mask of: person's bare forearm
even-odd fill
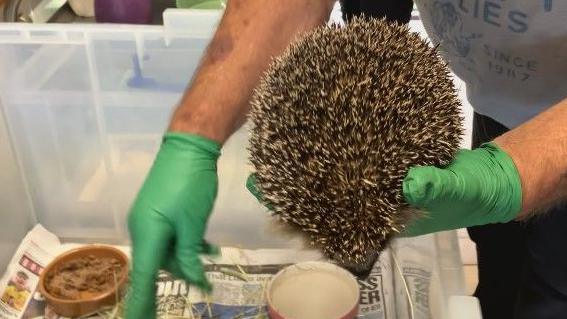
[[[519,218],[528,216],[552,204],[567,195],[567,99],[566,99],[519,127],[497,138],[495,142],[511,156],[519,172],[522,185],[522,209]]]
[[[244,123],[251,95],[262,74],[267,68],[272,58],[282,53],[289,43],[302,32],[308,31],[326,22],[330,14],[334,1],[326,0],[230,0],[228,4],[225,14],[206,52],[201,64],[172,119],[169,130],[198,134],[222,143]]]

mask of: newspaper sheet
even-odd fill
[[[23,317],[24,313],[29,313],[32,309],[36,308],[37,301],[36,290],[39,279],[39,275],[48,262],[58,254],[58,249],[61,245],[58,238],[39,225],[26,235],[10,262],[3,277],[0,281],[0,318],[6,319],[33,318],[38,316],[27,316]]]
[[[214,287],[212,295],[205,295],[195,288],[165,272],[160,273],[157,284],[158,318],[178,317],[206,319],[213,318],[227,319],[238,318],[267,318],[266,302],[265,298],[267,283],[278,271],[287,266],[301,261],[324,260],[319,253],[312,251],[285,249],[269,249],[251,250],[223,247],[221,255],[214,259],[204,259],[207,275]],[[25,237],[0,282],[0,318],[11,319],[30,319],[35,318],[62,319],[46,303],[37,290],[39,275],[43,268],[58,254],[78,246],[74,244],[61,244],[57,238],[39,224]],[[429,303],[422,300],[428,300],[429,288],[422,288],[430,285],[431,268],[433,263],[429,260],[422,260],[423,253],[419,253],[412,258],[402,258],[404,275],[411,282],[404,284],[402,289],[396,274],[391,252],[387,250],[381,256],[367,279],[359,280],[360,292],[359,318],[368,319],[382,319],[411,318],[408,312],[408,288],[415,304],[416,318],[429,318]],[[90,317],[108,317],[114,310],[110,309]],[[118,246],[119,248],[129,255],[129,247]],[[425,257],[431,257],[428,252]]]
[[[423,262],[428,260],[437,261],[437,251],[433,236],[425,236],[413,240],[397,241],[392,244],[391,255],[395,262],[396,269],[394,271],[395,278],[394,283],[396,306],[398,319],[438,319],[432,314],[441,313],[443,305],[443,300],[439,297],[441,294],[440,280],[435,263],[427,263]]]

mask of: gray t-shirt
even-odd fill
[[[439,44],[440,50],[448,62],[451,68],[467,85],[468,99],[476,112],[490,117],[512,128],[528,120],[561,100],[567,96],[567,0],[417,0],[416,3],[426,30],[434,44]]]

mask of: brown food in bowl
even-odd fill
[[[128,257],[118,249],[110,246],[93,244],[71,250],[56,257],[41,273],[39,286],[41,294],[45,297],[47,303],[56,313],[65,317],[78,317],[93,314],[105,307],[113,306],[123,295],[128,277]]]
[[[45,287],[47,291],[58,298],[75,300],[80,299],[86,299],[94,297],[110,290],[117,286],[118,278],[122,273],[123,266],[118,259],[111,257],[104,257],[98,258],[93,255],[82,257],[65,262],[49,273],[47,273]]]

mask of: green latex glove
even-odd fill
[[[262,196],[260,192],[256,186],[256,177],[255,173],[249,175],[246,182],[246,186],[248,190],[260,203],[264,205],[267,209],[272,210],[272,207],[268,204],[263,201]]]
[[[128,219],[128,223],[132,244],[132,266],[126,312],[126,319],[156,318],[155,295],[155,282],[159,268],[167,269],[175,276],[184,279],[205,291],[210,291],[211,287],[205,276],[204,269],[199,257],[200,254],[217,254],[219,249],[206,243],[203,238],[207,224],[217,193],[218,184],[217,169],[217,160],[220,154],[220,144],[199,136],[180,133],[167,133],[164,138],[160,150],[131,210]]]
[[[468,150],[460,150],[454,161],[445,169],[433,167],[415,167],[410,169],[403,183],[403,191],[407,202],[411,205],[425,211],[425,215],[410,224],[402,235],[407,236],[416,236],[440,231],[493,223],[501,223],[510,221],[517,216],[521,208],[522,194],[520,177],[511,158],[495,144],[491,143],[472,151]],[[255,177],[253,173],[247,180],[247,189],[262,203],[262,197],[255,185]]]
[[[518,214],[521,208],[522,196],[521,181],[515,165],[510,157],[494,143],[488,143],[475,150],[463,150],[459,151],[454,161],[444,169],[433,167],[415,167],[410,169],[403,183],[403,191],[406,201],[411,205],[426,211],[425,216],[416,220],[405,229],[404,236],[415,236],[440,231],[494,223],[503,223],[513,220]]]

